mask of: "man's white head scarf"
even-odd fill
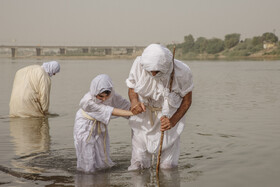
[[[172,61],[173,56],[170,50],[163,46],[159,44],[152,44],[145,48],[141,56],[141,62],[142,66],[145,70],[149,72],[154,71],[160,71],[155,77],[163,76],[165,75],[169,75],[172,71],[173,66]]]
[[[138,81],[137,82],[134,87],[134,91],[140,95],[145,98],[151,98],[157,101],[160,98],[164,91],[170,78],[171,73],[173,68],[172,57],[172,53],[165,47],[161,45],[157,44],[152,44],[145,48],[142,54],[140,58],[139,58],[142,71]],[[159,71],[154,77],[151,73],[151,71]],[[162,83],[165,82],[165,84]]]
[[[50,77],[55,74],[59,72],[60,70],[60,66],[58,62],[56,61],[49,61],[51,62],[47,62],[43,63],[43,64],[42,66],[45,71],[46,72],[48,73]]]

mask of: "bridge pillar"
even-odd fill
[[[60,53],[61,55],[65,55],[66,53],[66,49],[64,48],[60,48]]]
[[[11,48],[11,52],[13,59],[15,57],[17,52],[17,48]]]
[[[110,48],[106,48],[105,51],[105,55],[112,55],[112,49]]]
[[[127,51],[128,56],[129,55],[133,54],[134,49],[132,48],[128,48],[126,49]]]
[[[36,48],[36,54],[37,56],[41,56],[42,52],[43,49],[41,48]]]
[[[90,49],[89,51],[89,48],[82,48],[82,52],[85,53],[89,53]]]

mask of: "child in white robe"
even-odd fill
[[[110,147],[109,136],[107,128],[110,120],[114,116],[120,116],[127,117],[133,115],[131,111],[129,111],[130,107],[130,102],[123,98],[121,96],[114,92],[112,82],[109,76],[104,74],[101,74],[94,78],[91,83],[90,87],[90,91],[84,95],[80,102],[80,109],[77,111],[76,116],[74,128],[74,142],[76,150],[77,162],[77,170],[85,172],[94,172],[97,170],[113,167],[112,166],[116,164],[111,160],[110,155]]]

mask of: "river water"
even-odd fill
[[[0,59],[0,87],[1,91],[0,108],[0,186],[183,186],[234,187],[239,186],[270,187],[279,186],[280,180],[280,61],[190,61],[186,62],[190,67],[194,76],[193,104],[187,114],[187,124],[181,137],[181,151],[178,169],[161,171],[158,181],[155,176],[155,169],[149,169],[138,172],[128,172],[127,168],[130,163],[131,146],[130,137],[130,130],[127,119],[121,118],[110,121],[109,130],[111,145],[111,159],[118,164],[111,169],[93,174],[85,174],[76,172],[76,157],[73,142],[73,127],[75,115],[81,98],[88,91],[91,80],[98,74],[105,73],[112,77],[116,91],[128,99],[125,80],[128,75],[133,60],[60,60],[61,72],[52,77],[52,82],[50,112],[59,115],[45,119],[11,119],[7,117],[9,110],[9,101],[14,75],[19,68],[33,64],[42,64],[43,60],[17,59]]]

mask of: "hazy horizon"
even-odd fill
[[[259,36],[266,32],[273,32],[280,38],[280,23],[278,20],[280,17],[280,1],[274,0],[237,0],[233,1],[225,0],[213,0],[209,1],[203,0],[176,0],[172,1],[162,0],[118,0],[112,1],[90,0],[77,1],[73,0],[26,0],[22,1],[12,0],[0,0],[0,45],[7,45],[11,44],[20,45],[134,45],[143,46],[152,43],[159,43],[168,44],[174,42],[178,43],[183,42],[185,36],[191,34],[196,38],[201,36],[208,38],[214,37],[224,39],[225,34],[236,33],[241,34],[241,39],[250,38],[254,36]]]

